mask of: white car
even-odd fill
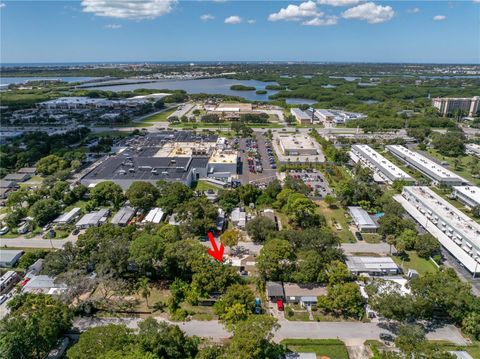
[[[7,226],[5,226],[1,228],[0,231],[0,235],[4,235],[4,234],[8,233],[9,229]]]
[[[4,303],[8,298],[7,295],[1,295],[0,298],[0,305]]]

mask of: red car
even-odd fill
[[[277,300],[277,308],[279,311],[283,311],[284,309],[283,300]]]

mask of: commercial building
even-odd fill
[[[402,194],[394,197],[405,209],[421,225],[436,238],[437,238],[443,247],[449,252],[467,269],[471,272],[480,272],[480,225],[429,188],[424,186],[404,186]]]
[[[217,144],[218,135],[197,135],[193,132],[181,131],[165,131],[160,133],[144,136],[137,136],[126,141],[117,154],[100,161],[87,172],[81,179],[81,183],[87,186],[93,186],[102,181],[113,181],[126,190],[134,181],[144,181],[154,184],[160,180],[181,182],[189,186],[200,179],[207,178],[221,180],[225,183],[237,174],[237,163],[238,157],[236,151],[218,149]]]
[[[388,145],[386,147],[388,151],[412,168],[416,169],[429,178],[436,184],[455,186],[461,185],[470,183],[468,181],[419,153],[412,151],[401,145]]]
[[[77,207],[72,209],[68,212],[61,215],[54,220],[53,223],[58,224],[68,224],[74,221],[80,215],[81,209]]]
[[[471,117],[475,117],[480,109],[479,105],[480,101],[480,96],[476,96],[471,98],[433,98],[432,101],[433,106],[438,109],[439,113],[443,116],[446,116],[453,113],[458,110],[463,112],[466,116]]]
[[[24,251],[22,250],[11,250],[1,249],[0,252],[0,268],[10,268],[14,266],[19,260],[24,253]]]
[[[348,207],[348,212],[359,231],[363,233],[374,233],[379,229],[379,225],[373,217],[369,215],[367,211],[360,207],[350,206],[352,207]]]
[[[129,206],[125,206],[121,208],[120,208],[118,212],[115,214],[111,220],[111,223],[115,225],[122,226],[126,226],[130,221],[134,215],[135,213],[135,209]]]
[[[316,119],[324,123],[330,123],[338,125],[339,124],[344,124],[352,120],[363,119],[367,117],[367,116],[361,113],[356,113],[339,110],[325,109],[317,109],[313,112]]]
[[[473,208],[480,205],[480,188],[475,186],[454,186],[453,189],[452,196],[469,207]]]
[[[149,103],[149,99],[144,96],[139,96],[117,100],[112,100],[101,98],[77,97],[71,96],[73,97],[62,97],[52,100],[42,102],[37,105],[39,108],[51,110],[64,110],[87,109],[103,109],[114,108],[137,107]]]
[[[292,108],[290,109],[291,115],[293,115],[295,117],[296,121],[300,124],[307,124],[312,123],[312,116],[303,111],[298,108]]]
[[[373,276],[396,275],[402,272],[399,266],[394,262],[392,258],[388,257],[378,257],[356,256],[348,256],[346,262],[347,267],[351,273],[355,275],[366,274]]]
[[[155,208],[151,209],[145,218],[142,222],[145,223],[151,223],[158,224],[163,220],[165,216],[165,212],[160,208],[156,207],[158,208]]]
[[[475,156],[480,157],[480,145],[473,143],[467,143],[465,146],[466,150],[465,151],[466,154],[474,155]]]
[[[288,156],[309,155],[318,155],[318,146],[315,145],[314,139],[307,135],[278,135],[277,139],[283,154]]]
[[[373,171],[374,179],[375,181],[380,182],[392,183],[400,180],[410,182],[415,181],[412,177],[377,152],[368,145],[352,145],[349,155],[355,163],[359,163]]]
[[[100,210],[92,212],[86,214],[76,223],[76,227],[80,229],[84,229],[86,228],[98,226],[106,222],[109,213],[109,209],[100,209]]]

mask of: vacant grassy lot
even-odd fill
[[[345,345],[341,340],[335,339],[285,339],[280,342],[284,345],[290,350],[296,352],[314,352],[318,356],[328,357],[334,359],[350,359]]]
[[[345,216],[345,212],[341,207],[333,208],[329,208],[327,204],[323,200],[319,200],[314,202],[319,206],[319,211],[326,219],[328,225],[330,226],[334,233],[338,235],[342,242],[355,242],[355,238],[349,229],[349,225]],[[341,227],[340,231],[337,229],[335,224],[338,223]]]
[[[410,269],[416,269],[420,275],[424,275],[429,272],[432,273],[439,269],[430,261],[419,257],[415,251],[407,251],[408,259],[402,260],[402,258],[398,256],[392,256],[393,260],[400,266],[402,267],[405,273]]]
[[[177,106],[176,106],[172,108],[146,118],[140,122],[138,122],[142,124],[146,123],[165,122],[166,122],[168,117],[173,113],[174,113],[177,108]]]
[[[468,155],[456,157],[448,157],[444,156],[439,153],[434,149],[428,149],[427,153],[431,156],[442,162],[448,163],[448,169],[454,172],[476,185],[480,185],[480,178],[475,178],[472,174],[472,167],[478,163],[478,159],[474,156]],[[458,161],[457,165],[454,164]]]

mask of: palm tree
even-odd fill
[[[149,297],[151,293],[150,286],[149,287],[150,280],[146,277],[141,277],[137,283],[137,293],[141,295],[145,300],[146,302],[147,308],[149,308],[148,297]]]
[[[390,235],[392,234],[388,235],[387,234],[386,241],[390,246],[390,256],[392,253],[392,245],[395,245],[395,239],[394,235]]]

